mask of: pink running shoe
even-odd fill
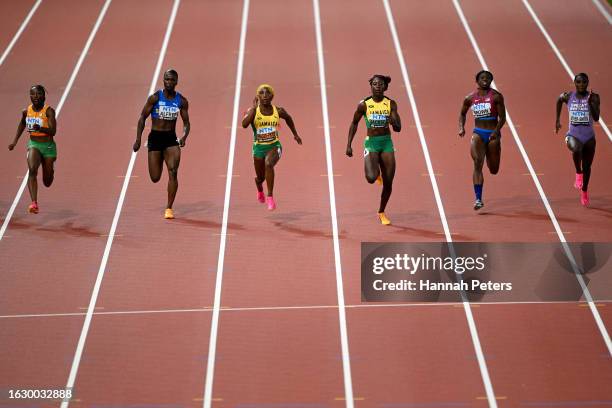
[[[258,202],[263,203],[265,203],[266,202],[264,192],[262,191],[258,191],[257,194],[257,198]]]
[[[583,206],[588,207],[590,203],[589,197],[588,196],[588,192],[584,191],[581,191],[580,194],[580,201]]]
[[[581,189],[583,185],[583,174],[576,173],[575,182],[574,187],[577,189]]]
[[[37,202],[33,201],[28,207],[28,213],[37,214],[39,213],[39,208],[37,204]]]
[[[268,210],[272,210],[276,209],[276,204],[273,197],[272,196],[268,196],[270,197],[267,197],[267,206]]]

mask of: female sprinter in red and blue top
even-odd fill
[[[54,163],[57,157],[57,150],[54,138],[56,131],[56,117],[54,109],[45,103],[46,95],[45,88],[41,85],[35,85],[30,88],[30,99],[32,103],[22,112],[22,116],[18,126],[16,135],[13,141],[8,147],[12,152],[25,128],[30,134],[30,139],[27,146],[28,180],[27,184],[32,201],[28,208],[29,213],[37,214],[39,210],[37,198],[38,185],[37,180],[38,168],[42,165],[44,187],[50,187],[54,179]]]
[[[599,121],[600,111],[600,99],[598,94],[588,90],[589,79],[586,73],[580,73],[575,76],[574,81],[576,91],[562,93],[556,103],[556,134],[561,128],[560,115],[563,103],[567,103],[569,114],[569,130],[565,138],[566,144],[572,154],[576,172],[574,187],[580,190],[580,201],[583,206],[589,206],[589,199],[587,191],[591,173],[591,166],[594,158],[596,145],[595,134],[593,127],[593,121]]]
[[[257,191],[257,200],[261,203],[267,203],[268,210],[274,210],[276,206],[273,194],[275,175],[274,168],[280,159],[282,151],[278,130],[281,118],[286,122],[292,133],[296,142],[301,145],[302,141],[298,134],[292,118],[284,108],[271,105],[274,97],[274,89],[269,84],[262,84],[257,89],[252,107],[248,109],[242,120],[243,129],[251,126],[253,133],[253,145],[252,150],[256,175],[255,180]],[[264,180],[267,185],[267,197],[264,196],[263,187]]]
[[[391,137],[390,124],[395,132],[401,132],[401,121],[397,109],[396,102],[386,97],[384,93],[392,79],[388,76],[376,74],[368,80],[371,87],[371,95],[359,102],[349,129],[346,156],[352,157],[352,143],[362,116],[365,120],[367,133],[364,144],[365,177],[369,184],[382,181],[383,186],[378,213],[378,217],[382,225],[391,225],[390,221],[385,214],[385,209],[392,192],[392,187],[396,166],[393,143]]]
[[[151,180],[156,183],[160,180],[164,161],[168,170],[167,205],[164,215],[164,219],[174,219],[174,214],[172,208],[178,187],[178,174],[181,152],[180,148],[184,147],[190,131],[190,122],[188,112],[188,102],[186,98],[175,90],[178,80],[178,73],[174,70],[167,70],[163,77],[164,89],[160,90],[149,96],[138,121],[136,141],[133,146],[134,153],[139,150],[141,143],[141,137],[144,129],[146,118],[151,114],[152,122],[151,132],[148,137],[147,145],[148,149],[148,167]],[[183,122],[183,135],[179,141],[175,129],[179,113]]]
[[[466,112],[471,108],[475,119],[475,124],[471,141],[471,155],[474,163],[473,174],[473,182],[476,199],[473,210],[478,210],[484,206],[482,197],[484,177],[482,171],[485,158],[491,175],[498,174],[501,155],[501,129],[506,121],[505,105],[503,95],[490,87],[493,80],[493,73],[483,70],[476,74],[477,90],[466,96],[463,102],[459,118],[459,129],[458,133],[461,138],[465,135]]]

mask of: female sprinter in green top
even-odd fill
[[[284,119],[291,131],[296,142],[301,145],[302,141],[297,132],[292,118],[285,109],[271,104],[274,94],[274,90],[269,84],[262,84],[257,89],[256,97],[254,98],[252,107],[247,111],[242,121],[243,128],[252,127],[254,137],[253,150],[254,165],[256,174],[255,181],[257,189],[257,198],[260,203],[267,203],[268,210],[273,210],[277,207],[273,197],[274,177],[274,167],[280,159],[282,151],[282,147],[280,143],[278,130],[280,123],[280,118]],[[266,181],[268,193],[266,198],[263,192],[263,181]]]
[[[401,132],[401,121],[397,109],[396,102],[386,97],[384,93],[392,79],[388,76],[376,74],[369,81],[371,88],[371,95],[359,102],[349,129],[346,156],[352,157],[352,142],[357,130],[359,122],[363,116],[365,120],[367,131],[364,146],[365,176],[368,183],[382,182],[383,186],[378,213],[378,218],[383,225],[390,225],[391,222],[384,212],[392,191],[392,187],[396,166],[393,143],[391,137],[390,124],[395,132]]]

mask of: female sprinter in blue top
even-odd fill
[[[149,96],[138,121],[136,141],[133,146],[134,153],[139,150],[141,143],[141,137],[144,129],[146,118],[151,115],[152,125],[147,144],[148,150],[148,160],[149,174],[152,181],[156,183],[161,179],[163,165],[165,161],[168,172],[167,205],[164,215],[164,219],[173,219],[174,215],[172,207],[178,187],[178,180],[177,176],[181,153],[180,147],[184,147],[190,131],[190,124],[188,112],[188,102],[186,98],[175,90],[178,80],[178,73],[174,70],[167,70],[163,75],[164,88]],[[179,141],[175,129],[179,113],[183,122],[183,135]]]

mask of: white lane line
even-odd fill
[[[20,37],[22,33],[30,21],[35,12],[42,2],[42,0],[37,0],[23,21],[18,30],[15,34],[7,47],[0,58],[0,67],[5,60]]]
[[[129,183],[131,179],[131,175],[137,153],[132,151],[131,158],[126,173],[110,230],[101,262],[99,268],[87,311],[75,353],[71,368],[66,386],[66,389],[72,389],[74,386],[80,362],[96,305],[97,300],[105,271],[116,230]],[[154,92],[157,81],[166,52],[180,2],[180,0],[175,0],[172,9],[158,59],[147,96]],[[67,408],[70,401],[63,401],[60,408]],[[107,0],[105,7],[109,5],[111,0]]]
[[[422,302],[420,303],[390,303],[368,304],[349,304],[345,305],[345,309],[397,308],[428,307],[440,307],[438,306],[456,307],[462,304],[458,302]],[[100,316],[108,315],[112,316],[119,315],[138,315],[176,313],[190,313],[213,312],[213,307],[205,307],[201,308],[173,309],[110,311],[94,312],[93,315]],[[273,306],[251,307],[220,307],[225,312],[275,311],[335,309],[339,308],[339,305],[305,305],[303,306]],[[501,301],[499,302],[485,302],[471,303],[472,307],[483,305],[491,306],[495,305],[510,306],[555,304],[556,305],[574,305],[582,307],[589,305],[585,302],[569,301]],[[72,317],[86,315],[86,312],[74,312],[72,313],[52,313],[30,314],[0,315],[0,319],[37,318]],[[612,300],[598,300],[596,303],[598,307],[604,307],[609,304],[612,304]]]
[[[103,7],[84,47],[77,62],[56,108],[56,118],[58,118],[65,102],[72,87],[74,81],[87,54],[110,3],[113,0],[107,0]],[[15,210],[24,191],[27,184],[28,172],[26,171],[21,184],[10,208],[0,228],[0,240],[2,240],[7,229],[10,221]],[[30,14],[34,14],[32,10]]]
[[[354,408],[354,403],[353,390],[346,317],[344,293],[338,228],[336,208],[335,189],[333,175],[334,174],[332,160],[330,129],[324,56],[320,14],[319,0],[313,0],[319,75],[324,136],[325,138],[328,187],[330,200],[330,212],[332,225],[335,265],[339,323],[343,373],[345,398],[347,408]]]
[[[572,80],[573,81],[575,74],[572,70],[567,62],[543,25],[535,12],[532,8],[530,4],[527,0],[521,0],[529,12],[532,18],[540,30],[562,65]],[[612,142],[612,134],[608,128],[604,121],[603,116],[600,115],[599,123],[602,128],[610,140]]]
[[[612,24],[612,17],[608,11],[605,5],[601,4],[600,1],[596,0],[592,0],[592,1],[596,7],[607,21],[609,23],[607,24]]]
[[[452,242],[452,238],[446,217],[426,141],[410,80],[396,28],[392,12],[388,0],[383,0],[389,26],[393,39],[405,86],[411,106],[421,145],[424,155],[439,213],[440,219],[443,225],[445,236],[448,243],[451,256],[455,258],[455,251]],[[473,316],[470,305],[464,293],[462,293],[462,303],[471,337],[488,403],[490,408],[497,408],[497,403],[493,387]]]
[[[529,171],[550,219],[553,225],[567,257],[571,265],[577,279],[582,289],[584,297],[587,301],[592,314],[609,353],[612,357],[612,341],[603,321],[595,304],[573,255],[568,245],[564,234],[552,209],[545,193],[520,138],[511,118],[509,111],[507,111],[507,122],[518,148]],[[479,47],[466,19],[458,0],[453,0],[457,12],[481,65],[483,69],[489,70]],[[495,87],[494,81],[491,86]]]
[[[221,294],[224,266],[224,260],[226,247],[230,200],[232,183],[233,177],[226,177],[226,182],[223,213],[215,287],[209,344],[203,403],[203,408],[211,408],[213,397],[213,386],[216,352],[219,321],[221,306]],[[242,86],[242,81],[245,49],[249,9],[250,0],[244,0],[243,5],[236,74],[234,99],[228,161],[226,175],[232,175],[234,170],[235,143],[237,130],[238,118],[240,111],[240,98]]]

